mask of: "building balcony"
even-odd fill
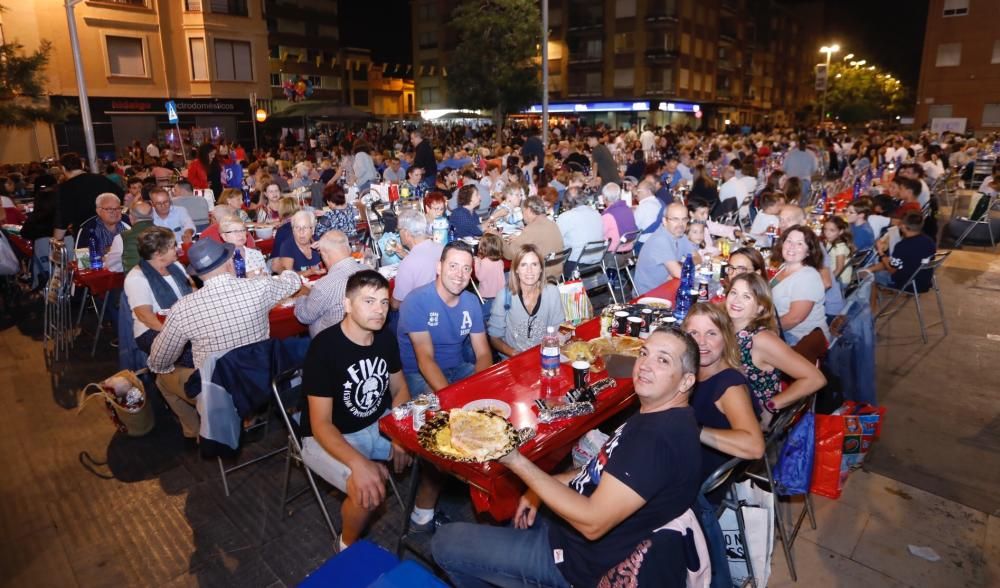
[[[656,63],[660,63],[670,61],[676,59],[677,55],[677,51],[674,49],[654,48],[652,49],[647,49],[645,55],[647,62]]]
[[[334,10],[322,10],[310,7],[308,8],[293,4],[284,3],[279,0],[264,0],[264,13],[269,17],[297,20],[328,23],[337,21],[338,13],[336,9],[337,3],[331,3],[324,6],[333,6]]]
[[[676,95],[676,89],[672,86],[664,86],[661,82],[647,81],[645,95],[652,97],[667,97]]]
[[[572,86],[568,88],[567,96],[573,98],[599,97],[603,94],[599,88],[588,88],[584,86]]]
[[[648,28],[662,27],[675,25],[678,21],[678,17],[675,11],[671,12],[652,9],[647,14],[644,20]]]
[[[568,59],[568,64],[571,66],[583,66],[600,65],[603,59],[603,55],[582,53],[580,54],[573,54],[571,53]]]
[[[722,71],[735,71],[735,64],[727,59],[718,59],[715,61],[716,69]]]
[[[103,5],[110,5],[113,7],[136,8],[141,9],[150,9],[149,0],[91,0],[87,3],[98,6]]]

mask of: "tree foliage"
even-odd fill
[[[541,89],[539,80],[540,70],[538,61],[541,21],[537,3],[532,0],[463,0],[454,10],[450,25],[459,37],[448,67],[448,85],[449,93],[457,107],[475,109],[493,109],[495,118],[501,122],[506,114],[523,110],[539,98]]]
[[[855,67],[834,62],[831,66],[828,76],[828,89],[826,103],[826,110],[829,115],[846,123],[854,123],[887,118],[904,113],[908,103],[908,92],[899,81],[883,73],[863,67]],[[822,92],[816,92],[817,111],[822,100]]]
[[[29,127],[37,121],[56,122],[64,119],[68,113],[66,110],[50,108],[44,88],[43,70],[48,63],[51,45],[48,41],[42,41],[38,49],[30,53],[25,53],[23,46],[15,42],[0,44],[0,126],[9,127]],[[0,11],[4,10],[4,6],[0,6]]]

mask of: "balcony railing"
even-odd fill
[[[148,0],[91,0],[92,2],[100,4],[107,4],[130,7],[141,8],[149,8]]]
[[[677,52],[675,49],[655,48],[645,50],[645,54],[647,61],[654,62],[662,62],[671,60],[677,58]]]

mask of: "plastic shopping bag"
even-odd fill
[[[575,325],[594,317],[593,308],[582,281],[576,280],[566,282],[558,286],[565,315],[566,321]]]
[[[813,412],[807,410],[798,422],[793,425],[780,451],[778,460],[774,470],[775,490],[779,495],[788,496],[804,494],[809,492],[813,470],[815,446],[815,416]]]
[[[816,415],[815,454],[811,492],[833,499],[839,498],[845,481],[851,471],[860,467],[873,442],[878,439],[886,408],[847,401],[832,415]]]
[[[769,578],[774,539],[775,521],[775,508],[774,495],[764,490],[748,479],[733,485],[732,489],[744,523],[746,543],[742,542],[737,513],[729,508],[725,509],[719,520],[725,539],[730,572],[734,585],[742,586],[746,584],[751,574],[755,577],[757,586],[766,586]]]

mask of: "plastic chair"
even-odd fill
[[[566,248],[564,250],[550,253],[545,256],[544,263],[546,274],[550,268],[555,267],[563,266],[568,259],[571,253],[571,248]],[[554,277],[559,284],[564,282],[564,278],[561,271]]]
[[[617,297],[607,275],[607,268],[605,264],[605,255],[610,245],[610,239],[599,241],[593,241],[585,244],[576,259],[576,265],[573,272],[573,278],[584,281],[585,290],[607,287],[613,302],[617,304]],[[582,262],[584,258],[597,255],[601,254],[600,258],[595,262],[586,263]],[[587,286],[586,279],[592,276],[597,280],[591,285]]]
[[[900,289],[882,286],[879,290],[886,290],[894,293],[893,297],[885,304],[880,306],[875,316],[876,324],[880,318],[891,318],[903,308],[911,296],[915,303],[922,341],[927,344],[926,328],[938,324],[925,325],[920,302],[920,292],[917,288],[916,278],[925,272],[931,272],[930,289],[934,290],[945,337],[949,333],[941,295],[936,276],[936,271],[945,261],[950,254],[950,252],[938,253],[926,260],[920,266]],[[890,310],[893,305],[901,296],[905,296],[903,302],[894,309]]]

